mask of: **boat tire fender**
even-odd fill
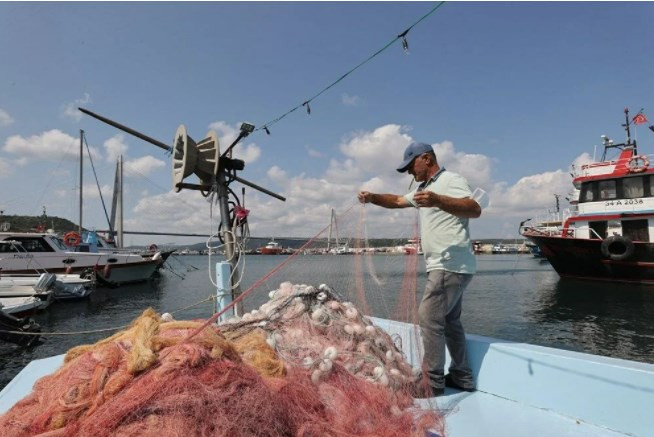
[[[601,245],[601,251],[603,256],[614,261],[623,261],[632,257],[635,250],[635,246],[632,240],[626,237],[617,235],[615,236],[610,236],[603,241]]]

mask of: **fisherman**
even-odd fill
[[[358,198],[361,203],[371,203],[386,208],[399,208],[414,207],[419,208],[421,228],[421,241],[428,277],[422,300],[419,307],[419,322],[424,346],[423,371],[429,379],[429,392],[418,389],[416,395],[422,397],[438,396],[444,393],[445,386],[471,392],[475,390],[472,374],[467,361],[465,333],[460,319],[462,308],[462,294],[476,270],[476,260],[472,248],[468,225],[469,219],[481,216],[481,207],[472,197],[468,183],[464,177],[439,166],[435,152],[429,144],[414,142],[405,149],[403,161],[397,171],[403,173],[408,171],[420,185],[406,195],[380,194],[363,191],[359,192]],[[444,375],[446,344],[452,359],[448,374]]]

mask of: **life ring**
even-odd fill
[[[156,252],[158,250],[158,246],[155,244],[151,244],[148,248],[149,251],[152,252]]]
[[[634,173],[638,173],[646,171],[650,163],[648,157],[645,155],[635,155],[628,160],[627,167],[629,172]]]
[[[66,233],[63,238],[64,242],[67,246],[75,247],[79,245],[82,241],[82,237],[78,233],[74,231],[69,231],[71,232]]]
[[[603,256],[615,261],[623,261],[632,257],[635,250],[635,246],[632,240],[626,237],[616,235],[606,238],[601,245],[601,251]]]

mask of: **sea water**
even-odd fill
[[[468,333],[650,363],[654,363],[654,286],[646,286],[560,279],[548,263],[526,255],[478,255],[478,272],[464,293],[462,321]],[[99,288],[85,301],[55,303],[34,317],[44,332],[52,332],[66,335],[46,336],[41,344],[27,349],[0,342],[0,388],[5,386],[22,368],[32,360],[64,353],[73,346],[97,341],[114,333],[111,329],[127,325],[147,307],[152,307],[159,312],[173,312],[177,319],[207,318],[213,314],[214,304],[209,298],[215,294],[215,287],[210,283],[207,256],[171,257],[172,271],[164,270],[151,282],[111,289]],[[354,256],[320,255],[296,257],[296,268],[286,267],[245,300],[245,310],[251,310],[267,300],[267,293],[282,281],[315,285],[322,283],[333,284],[337,290],[355,282],[351,274]],[[363,286],[375,290],[365,295],[374,316],[395,318],[404,277],[406,256],[371,255],[368,263],[362,265],[367,281]],[[241,270],[241,290],[245,289],[289,257],[288,256],[246,256],[245,268]],[[417,290],[419,298],[425,283],[424,264],[419,258]]]

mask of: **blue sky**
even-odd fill
[[[408,56],[397,43],[311,103],[312,115],[298,110],[270,128],[272,135],[256,132],[234,151],[248,162],[242,176],[289,197],[284,204],[248,191],[253,236],[315,235],[329,220],[329,209],[351,206],[360,187],[402,194],[410,181],[393,170],[409,140],[433,143],[442,163],[491,193],[492,205],[471,227],[476,238],[513,237],[519,221],[553,205],[553,194],[570,192],[569,164],[589,160],[601,134],[622,140],[623,107],[644,111],[654,123],[654,2],[555,3],[450,2],[411,30]],[[106,195],[111,191],[115,155],[121,151],[126,157],[126,229],[208,233],[208,203],[196,193],[171,194],[170,158],[161,150],[70,109],[81,105],[168,143],[181,122],[198,141],[211,128],[217,130],[223,147],[229,144],[242,120],[259,126],[307,99],[384,45],[436,5],[430,2],[216,3],[74,3],[0,3],[0,183],[0,208],[7,214],[39,214],[44,204],[50,213],[76,220],[77,148],[80,128],[85,130]],[[412,211],[370,211],[370,226],[375,235],[399,235],[401,224],[415,216]],[[106,227],[96,192],[87,191],[84,226]],[[642,153],[653,152],[654,135],[642,126],[637,133]],[[129,237],[128,243],[147,243],[151,237]],[[88,163],[84,184],[94,184]]]

